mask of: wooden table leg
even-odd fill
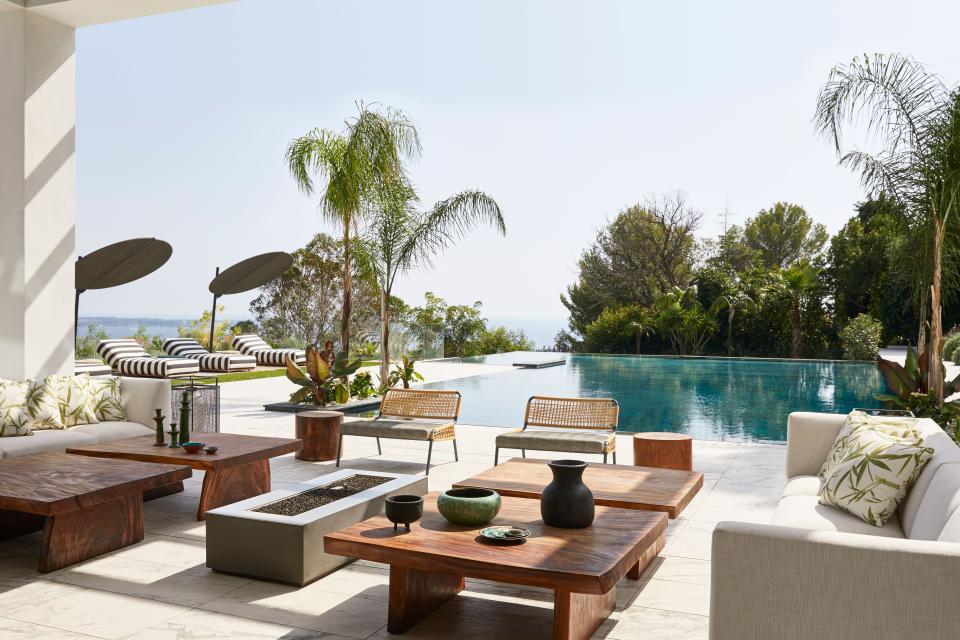
[[[0,540],[4,540],[15,537],[42,530],[45,523],[45,516],[8,510],[0,510]]]
[[[561,590],[555,590],[554,615],[554,640],[587,640],[594,632],[614,611],[616,599],[616,589],[613,588],[605,594],[600,595],[577,593]]]
[[[74,511],[47,517],[43,530],[41,556],[39,562],[39,571],[47,573],[140,541],[144,538],[142,494],[137,493],[105,502],[83,507]]]
[[[170,495],[184,491],[184,486],[182,481],[177,482],[144,491],[143,496],[144,501],[147,501]]]
[[[665,528],[664,532],[657,538],[656,542],[645,550],[638,559],[637,564],[632,567],[628,572],[627,577],[632,580],[639,580],[643,572],[662,550],[665,546]]]
[[[206,511],[253,497],[270,491],[271,485],[271,478],[269,460],[265,459],[246,464],[215,471],[205,471],[197,516],[197,520],[205,520]]]
[[[388,623],[387,628],[390,633],[402,634],[464,589],[464,581],[462,577],[413,569],[391,565],[390,570]]]

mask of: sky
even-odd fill
[[[121,288],[86,293],[81,314],[195,318],[211,304],[207,286],[215,270],[261,252],[298,249],[317,231],[336,231],[319,220],[316,197],[303,196],[287,172],[283,155],[289,141],[315,127],[339,129],[361,101],[402,109],[417,123],[424,154],[409,170],[426,206],[466,188],[482,189],[499,201],[509,230],[505,239],[483,228],[434,261],[433,269],[407,274],[394,292],[415,305],[431,290],[456,305],[482,301],[485,316],[516,328],[529,326],[540,342],[567,323],[560,295],[576,277],[576,261],[603,224],[624,208],[652,196],[680,190],[704,218],[697,234],[706,238],[722,231],[722,210],[737,223],[780,200],[798,203],[833,233],[842,227],[863,195],[855,176],[837,165],[835,152],[811,124],[817,94],[831,67],[864,52],[899,52],[911,55],[953,82],[960,78],[960,53],[955,36],[960,4],[944,2],[893,3],[885,0],[799,3],[743,2],[488,1],[471,3],[432,1],[241,0],[227,4],[80,29],[77,34],[78,180],[77,254],[129,237],[154,236],[171,242],[174,256],[159,272]],[[228,318],[244,318],[252,293],[222,298]]]

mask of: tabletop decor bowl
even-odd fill
[[[410,531],[410,523],[420,520],[423,514],[423,497],[416,495],[394,495],[385,498],[385,515],[388,520],[394,524],[394,530],[395,532],[400,524],[404,525],[407,531]]]
[[[205,444],[200,442],[186,442],[181,444],[182,447],[187,453],[194,454],[198,453],[204,448]]]
[[[494,544],[505,545],[512,545],[521,544],[531,535],[531,531],[522,527],[504,526],[494,526],[485,528],[480,531],[480,536],[485,540]]]
[[[464,526],[480,526],[488,523],[499,513],[501,505],[501,496],[496,492],[489,489],[469,487],[471,488],[456,488],[445,491],[438,497],[437,508],[441,515],[451,523]]]
[[[207,455],[212,455],[216,453],[219,447],[215,446],[205,446],[203,449]]]

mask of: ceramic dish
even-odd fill
[[[480,535],[485,539],[496,544],[509,545],[523,543],[525,539],[531,535],[530,531],[524,528],[508,526],[496,526],[484,528],[480,531]]]
[[[218,449],[218,447],[214,446],[205,446],[203,450],[205,451],[207,455],[211,455],[215,454]]]
[[[181,445],[184,450],[188,453],[194,454],[199,453],[204,446],[204,443],[194,442],[188,442]]]

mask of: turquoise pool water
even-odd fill
[[[741,441],[786,441],[786,416],[793,411],[847,412],[855,407],[878,407],[874,396],[886,388],[875,364],[850,362],[612,356],[568,354],[563,366],[540,369],[520,369],[425,385],[434,389],[456,389],[463,395],[460,423],[497,426],[521,426],[525,404],[530,395],[615,397],[621,405],[620,429],[624,431],[670,431],[687,433],[698,439]],[[528,362],[534,359],[555,359],[559,354],[517,352],[463,359],[488,364],[511,364],[516,361]]]

